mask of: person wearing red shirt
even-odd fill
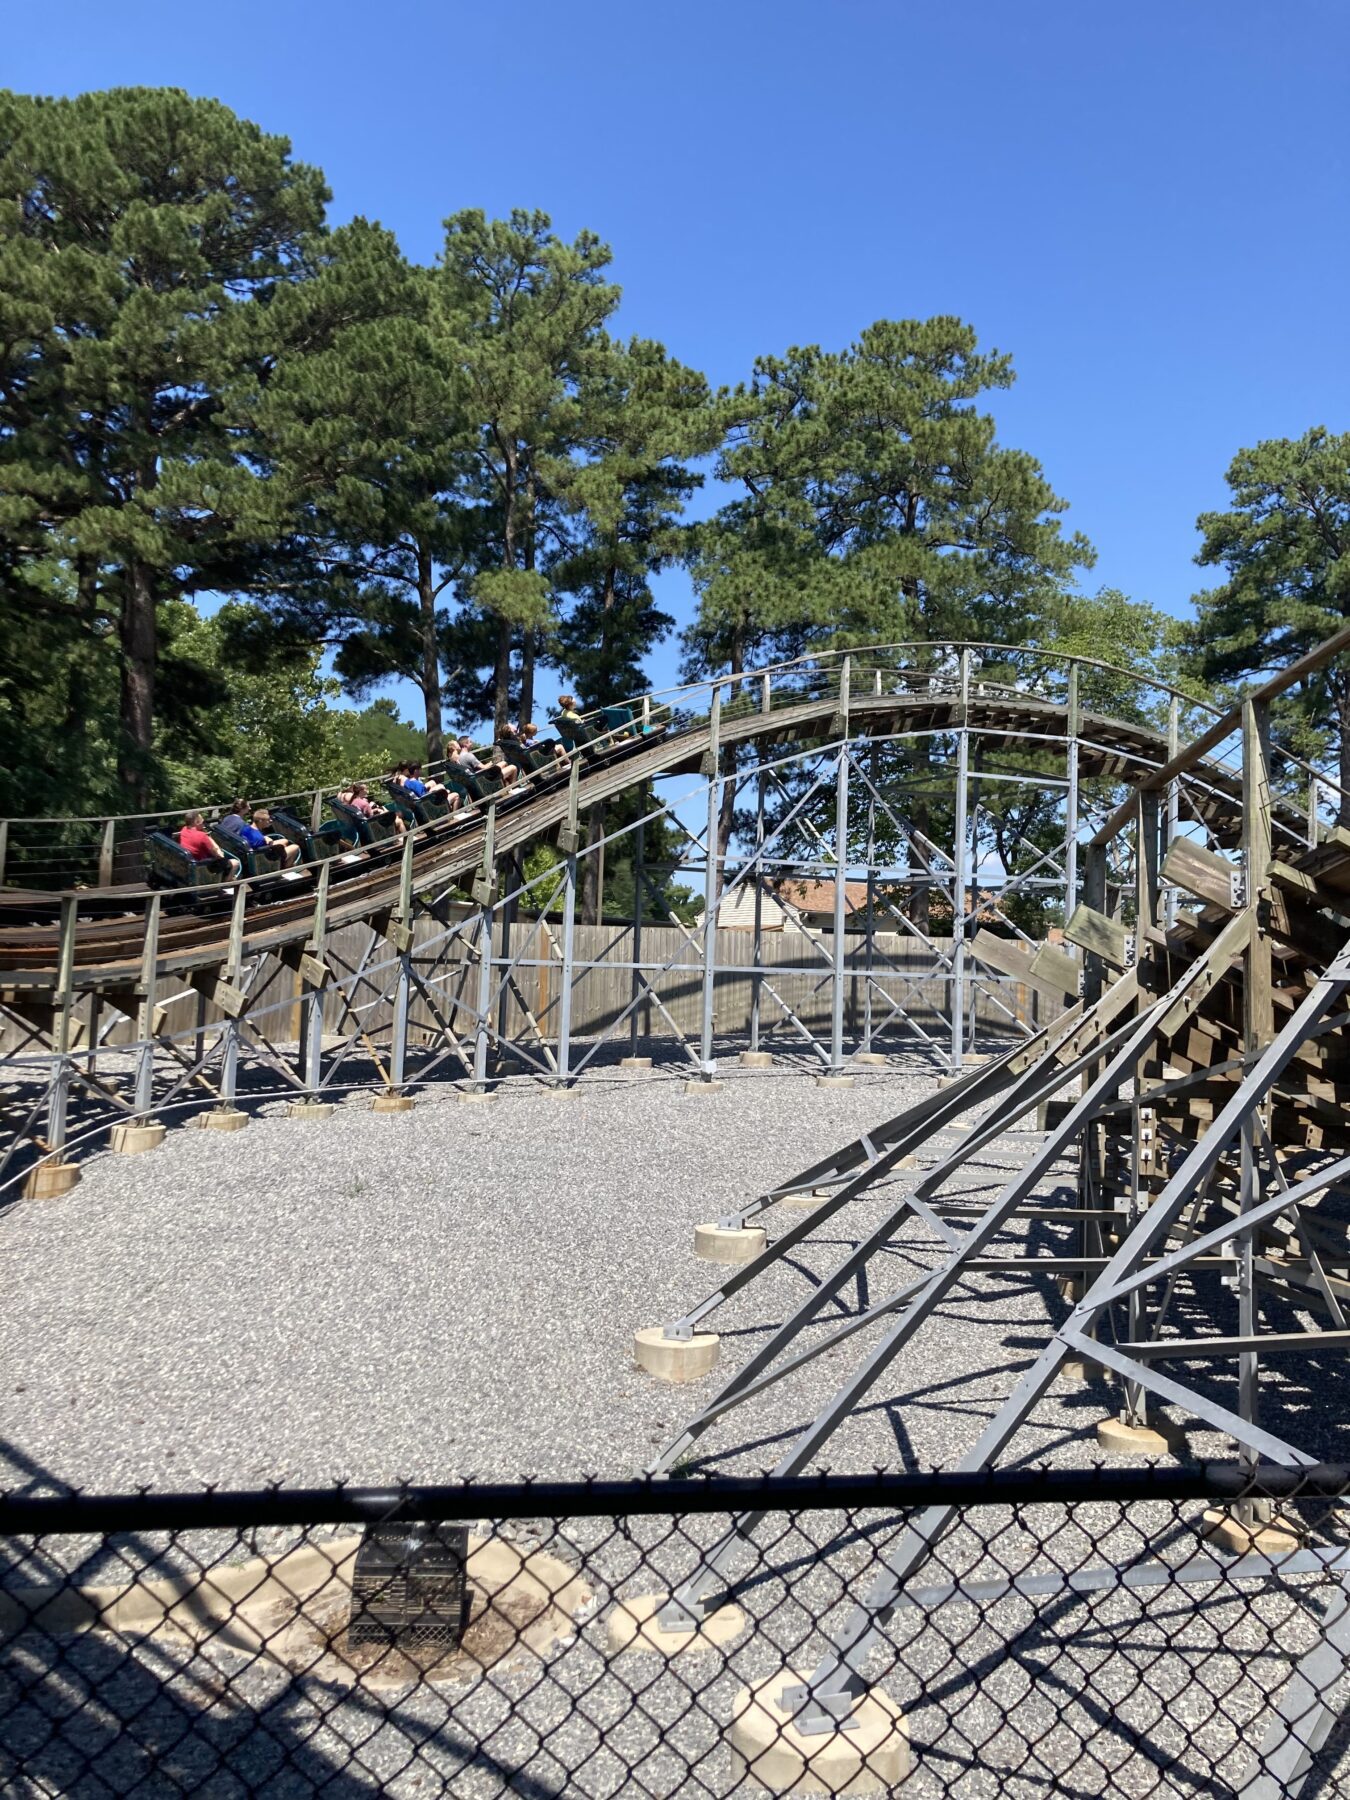
[[[225,856],[216,840],[204,828],[203,814],[199,811],[186,813],[184,825],[179,831],[178,842],[197,863],[219,865],[226,880],[233,880],[241,874],[241,864],[237,858]]]

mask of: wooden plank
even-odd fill
[[[1318,882],[1306,872],[1276,858],[1270,863],[1268,873],[1271,880],[1291,890],[1311,897],[1315,903],[1321,903],[1322,891]]]
[[[1032,957],[1027,979],[1047,992],[1077,995],[1080,989],[1083,967],[1081,959],[1056,945],[1042,943]]]
[[[236,1018],[240,1017],[246,1008],[248,1001],[247,995],[237,986],[222,978],[212,982],[208,980],[203,986],[208,998],[226,1015]]]
[[[1098,955],[1119,970],[1130,966],[1133,937],[1122,924],[1086,904],[1079,904],[1065,927],[1065,939],[1088,952]]]
[[[1243,704],[1266,702],[1324,666],[1350,646],[1350,625],[1346,625],[1328,639],[1271,677],[1247,697],[1247,701],[1232,708],[1209,726],[1202,734],[1150,775],[1146,776],[1141,784],[1156,789],[1195,764],[1241,725]],[[1091,840],[1096,844],[1108,843],[1129,820],[1135,797],[1128,796]]]
[[[1158,1024],[1159,1036],[1169,1039],[1175,1036],[1182,1024],[1189,1023],[1199,1006],[1217,982],[1224,978],[1232,961],[1245,951],[1251,934],[1250,915],[1245,911],[1235,915],[1224,930],[1205,951],[1201,960],[1204,966],[1187,991],[1176,1000]]]
[[[1032,958],[1020,941],[1003,937],[982,927],[971,941],[971,948],[978,958],[992,968],[1021,980],[1027,977]]]
[[[1235,866],[1226,859],[1184,838],[1176,838],[1169,847],[1162,866],[1162,877],[1170,883],[1184,888],[1204,901],[1229,911],[1234,910],[1231,884]]]
[[[307,953],[302,953],[299,959],[298,968],[302,979],[312,987],[323,987],[330,977],[329,967],[323,960]]]

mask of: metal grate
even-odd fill
[[[398,1522],[369,1526],[356,1554],[347,1642],[353,1648],[392,1648],[407,1652],[449,1654],[459,1646],[468,1618],[468,1526],[451,1522],[428,1523]]]

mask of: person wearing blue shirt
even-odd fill
[[[272,832],[270,811],[266,807],[254,809],[251,824],[243,822],[242,827],[236,834],[252,849],[268,849],[282,852],[282,867],[288,869],[294,865],[299,855],[299,846]]]

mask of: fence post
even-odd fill
[[[580,756],[573,755],[570,769],[567,822],[559,831],[558,846],[565,856],[563,903],[563,950],[559,1010],[557,1067],[556,1084],[560,1091],[566,1088],[570,1074],[570,1048],[575,937],[575,912],[578,838],[579,834],[579,792]]]
[[[478,998],[474,1049],[472,1094],[480,1097],[486,1094],[490,1035],[489,1015],[491,1003],[493,948],[493,915],[496,884],[495,873],[495,832],[496,800],[489,802],[486,821],[483,866],[473,885],[472,896],[480,909]]]
[[[884,1057],[873,1050],[873,974],[875,959],[876,912],[875,905],[876,851],[876,794],[878,786],[878,762],[876,741],[871,742],[868,753],[869,775],[867,798],[866,903],[865,923],[862,1042],[858,1060],[868,1062],[884,1061]],[[877,693],[880,694],[880,669],[877,669]]]
[[[229,934],[225,976],[231,987],[239,987],[242,976],[244,921],[248,895],[248,884],[242,879],[236,882]],[[225,1021],[219,1097],[221,1111],[232,1112],[237,1086],[238,1051],[241,1031],[238,1017],[230,1013]]]
[[[9,823],[8,819],[0,819],[0,887],[5,884],[6,874],[7,854]]]
[[[408,1021],[411,992],[411,965],[413,928],[413,857],[415,840],[413,832],[407,831],[404,837],[401,860],[398,911],[399,968],[396,982],[392,1028],[389,1093],[400,1096],[404,1083]]]
[[[138,1116],[147,1114],[153,1103],[153,1087],[155,1016],[157,1001],[157,956],[162,896],[156,893],[151,895],[147,910],[139,989],[138,1024],[140,1043],[135,1080],[134,1105]]]
[[[303,1003],[302,1038],[303,1076],[306,1088],[312,1097],[317,1098],[320,1088],[324,1010],[324,976],[323,951],[326,934],[326,914],[332,863],[326,857],[320,865],[308,950],[312,963],[307,973],[302,962],[302,973],[307,989]]]
[[[952,921],[951,1068],[953,1073],[961,1073],[964,1057],[965,947],[968,874],[966,841],[967,828],[969,735],[968,730],[968,709],[970,674],[970,651],[963,648],[960,654],[960,695],[952,886]]]
[[[64,1147],[66,1137],[67,1107],[70,1080],[69,1061],[71,1030],[74,1001],[73,974],[78,907],[78,895],[70,894],[62,897],[60,904],[60,935],[57,986],[53,999],[54,1006],[53,1037],[57,1057],[48,1107],[48,1149],[58,1152]]]
[[[765,813],[768,773],[762,765],[757,774],[752,969],[750,996],[749,1051],[753,1058],[759,1059],[763,976],[759,973],[763,965],[763,909],[764,873],[762,861],[765,832]],[[765,681],[767,694],[767,675]]]
[[[1069,667],[1066,730],[1067,779],[1065,825],[1065,887],[1064,920],[1066,924],[1077,904],[1078,867],[1080,723],[1079,667],[1075,660]]]
[[[638,789],[639,819],[634,836],[633,869],[632,957],[633,967],[630,988],[630,1060],[637,1064],[641,1059],[640,1042],[644,1004],[642,997],[643,973],[641,969],[645,873],[645,818],[651,787],[644,781]]]

